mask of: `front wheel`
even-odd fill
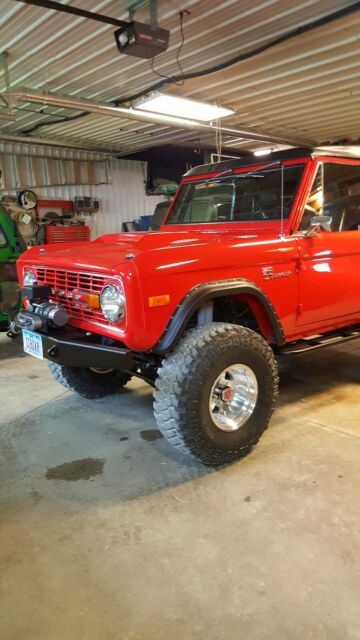
[[[52,362],[48,362],[49,369],[55,380],[61,384],[67,389],[77,393],[83,397],[91,399],[99,398],[114,393],[129,382],[132,376],[126,372],[109,369],[70,367],[69,367]]]
[[[261,336],[249,329],[235,325],[222,323],[214,323],[189,331],[171,354],[166,356],[158,372],[154,404],[155,415],[159,429],[167,440],[180,451],[205,464],[216,465],[227,463],[246,455],[258,441],[268,424],[273,411],[278,392],[278,379],[277,366],[272,350]]]

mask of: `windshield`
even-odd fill
[[[230,175],[220,175],[214,178],[200,181],[193,181],[183,184],[167,219],[165,224],[190,224],[235,222],[280,220],[282,216],[287,219],[290,213],[293,201],[297,191],[304,165],[292,165],[283,167],[265,168],[244,174]]]

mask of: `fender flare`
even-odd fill
[[[240,293],[250,294],[261,303],[265,311],[271,327],[271,331],[273,342],[278,346],[282,346],[285,342],[285,338],[282,326],[274,308],[268,298],[260,288],[253,282],[243,279],[231,279],[204,283],[196,286],[190,290],[177,306],[164,331],[158,342],[153,347],[152,351],[158,354],[162,354],[173,348],[177,344],[181,337],[189,320],[196,310],[206,302],[215,298],[227,295],[232,295]]]

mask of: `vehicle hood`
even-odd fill
[[[107,242],[92,241],[90,242],[82,242],[62,244],[51,244],[29,248],[22,256],[21,261],[27,264],[42,265],[49,267],[69,269],[77,271],[93,271],[101,273],[108,273],[114,271],[118,265],[125,262],[128,251],[125,242],[123,245],[109,241]]]
[[[171,268],[177,271],[201,268],[206,268],[210,261],[214,266],[239,264],[239,249],[244,248],[241,252],[247,264],[259,260],[259,253],[275,252],[277,244],[282,247],[282,257],[286,248],[275,233],[233,232],[194,231],[168,232],[125,233],[106,235],[88,243],[74,243],[63,245],[47,245],[29,248],[22,257],[21,262],[45,265],[49,267],[65,268],[74,270],[107,273],[116,271],[121,264],[134,261],[137,266],[146,270]]]

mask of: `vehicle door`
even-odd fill
[[[297,321],[298,326],[309,325],[344,317],[354,318],[354,323],[360,319],[360,162],[334,158],[320,163],[305,208],[299,228],[300,233],[298,241],[299,249],[299,303]],[[316,219],[317,215],[326,215],[331,217],[330,230],[319,229],[313,236],[307,234],[312,219]]]

